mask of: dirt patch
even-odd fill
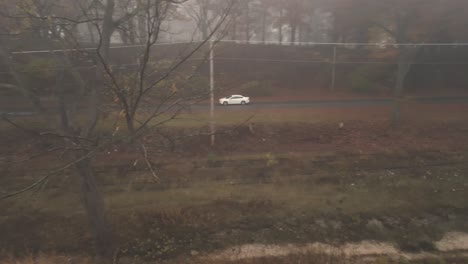
[[[468,250],[468,234],[459,232],[450,232],[445,235],[442,240],[439,241],[435,243],[436,246],[439,251],[447,252],[452,251]]]
[[[291,255],[308,254],[323,254],[339,256],[343,256],[349,258],[354,257],[385,256],[397,259],[406,259],[408,260],[423,259],[439,256],[437,253],[427,253],[427,252],[408,254],[400,251],[392,244],[373,241],[363,241],[358,243],[349,243],[342,246],[334,246],[329,244],[319,243],[300,245],[295,244],[275,245],[251,244],[231,248],[204,257],[204,258],[214,260],[226,260],[233,261],[245,259],[272,257],[278,257]],[[436,243],[438,251],[445,253],[455,251],[468,251],[468,234],[464,233],[448,233],[442,240]]]
[[[303,245],[288,244],[286,245],[267,245],[257,244],[245,245],[233,248],[208,256],[209,259],[228,260],[236,260],[267,257],[276,257],[292,255],[316,253],[352,257],[359,256],[357,257],[380,255],[394,256],[400,254],[396,248],[390,244],[383,243],[379,243],[372,241],[364,241],[364,242],[353,244],[347,244],[343,246],[336,246],[320,243],[315,243]]]
[[[347,256],[359,256],[380,255],[395,255],[400,253],[392,244],[384,243],[380,243],[373,241],[365,241],[356,244],[354,243],[349,243],[339,249]]]

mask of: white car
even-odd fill
[[[250,103],[250,97],[246,97],[241,95],[232,95],[224,98],[222,98],[219,100],[220,104],[227,106],[228,105],[245,105]]]

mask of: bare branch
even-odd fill
[[[146,88],[143,92],[143,94],[145,94],[152,89],[158,84],[169,76],[177,69],[182,65],[190,58],[199,50],[209,41],[210,41],[215,34],[218,30],[223,24],[227,18],[229,13],[231,10],[234,4],[230,4],[227,9],[222,18],[218,23],[214,30],[212,31],[207,39],[205,39],[194,49],[186,56],[181,60],[177,63],[170,69],[161,77]]]
[[[86,154],[78,158],[64,166],[49,173],[31,185],[25,188],[18,191],[1,196],[0,195],[0,200],[6,199],[21,194],[30,190],[41,184],[46,181],[51,177],[65,170],[86,159],[97,151],[97,149],[90,151]]]
[[[2,119],[9,124],[16,128],[34,136],[41,137],[48,136],[52,136],[60,138],[72,139],[77,140],[82,140],[87,141],[91,143],[95,143],[96,142],[88,138],[77,136],[62,135],[57,133],[49,132],[43,132],[41,133],[31,129],[26,128],[14,122],[4,115],[2,115]]]
[[[26,128],[14,122],[7,117],[6,114],[3,114],[2,117],[3,120],[14,127],[27,133],[36,136],[41,136],[39,135],[41,134],[34,130]]]
[[[38,157],[43,156],[49,153],[55,152],[55,151],[63,149],[64,148],[54,148],[43,152],[33,155],[21,160],[15,161],[10,161],[13,163],[21,163],[29,161]],[[6,158],[0,158],[3,159],[8,159]]]
[[[70,139],[81,140],[87,141],[91,143],[95,143],[94,141],[88,138],[86,138],[78,136],[60,135],[60,134],[49,132],[43,132],[45,133],[40,133],[37,135],[42,136],[54,136],[54,137]]]
[[[146,163],[154,178],[158,183],[160,180],[155,171],[148,157],[148,153],[146,148],[144,144],[141,144],[144,155]]]
[[[20,160],[15,160],[10,162],[13,163],[22,163],[27,162],[40,157],[43,156],[45,156],[51,153],[61,150],[68,151],[72,150],[73,151],[90,151],[89,149],[83,148],[71,148],[58,147],[50,149],[49,149],[40,153],[35,154]],[[7,159],[4,157],[2,158],[0,158],[0,160],[5,159]]]
[[[396,36],[396,32],[393,30],[392,30],[388,27],[382,24],[383,23],[374,22],[374,25],[379,28],[383,30],[391,36],[395,38]]]
[[[39,186],[47,180],[51,175],[52,174],[49,174],[45,176],[44,177],[37,181],[33,184],[25,188],[18,191],[1,196],[0,195],[0,200],[6,199],[11,197],[16,196],[23,193],[28,191],[38,186]]]

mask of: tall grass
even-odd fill
[[[17,258],[11,257],[4,260],[0,260],[0,264],[94,264],[91,258],[87,257],[76,257],[56,255],[42,255],[37,256],[32,256],[32,255],[25,257],[21,258]]]

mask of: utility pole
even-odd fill
[[[215,146],[215,130],[214,109],[215,105],[214,98],[214,45],[213,40],[210,40],[210,92],[210,126],[211,142],[211,146]]]

